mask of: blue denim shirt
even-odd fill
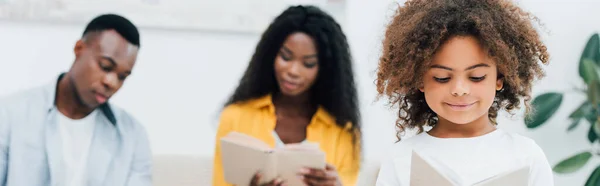
[[[54,106],[57,83],[63,75],[60,75],[58,79],[45,86],[24,91],[0,99],[0,186],[58,186],[65,185],[62,152],[62,145],[57,124],[57,117],[58,111]],[[97,108],[101,114],[97,117],[86,169],[87,173],[86,186],[151,186],[151,179],[152,155],[145,129],[131,116],[122,110],[107,103]]]

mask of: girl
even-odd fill
[[[280,147],[288,143],[315,142],[320,144],[320,149],[326,153],[327,169],[304,169],[297,171],[307,185],[354,185],[359,171],[360,137],[359,111],[349,48],[345,36],[340,27],[331,16],[313,6],[295,6],[289,8],[276,18],[263,35],[245,73],[222,113],[217,136],[213,182],[215,186],[227,185],[223,176],[219,139],[232,131],[244,133],[262,140],[274,147]],[[260,173],[252,181],[248,179],[249,185],[256,185],[260,180]],[[282,180],[266,180],[272,185],[280,185]]]
[[[399,141],[403,132],[408,129],[416,129],[417,135],[395,144],[388,160],[383,162],[377,182],[377,186],[408,186],[410,182],[411,159],[413,151],[456,185],[471,185],[496,175],[523,167],[529,168],[529,186],[553,186],[552,172],[544,153],[532,139],[498,129],[496,119],[499,110],[513,111],[518,109],[522,99],[528,112],[532,81],[543,76],[541,64],[547,64],[549,57],[545,46],[531,23],[532,16],[522,10],[507,0],[413,0],[400,7],[392,21],[388,26],[383,43],[383,54],[379,61],[377,84],[379,94],[389,97],[390,103],[399,105],[399,116],[396,125],[399,130],[397,136]]]

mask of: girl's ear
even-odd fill
[[[503,78],[498,78],[497,82],[496,83],[496,89],[497,91],[501,91],[504,87],[503,86]]]

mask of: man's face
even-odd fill
[[[74,50],[76,58],[74,63],[70,71],[70,77],[78,97],[83,104],[90,108],[94,108],[108,101],[109,98],[120,89],[126,79],[131,73],[134,66],[139,48],[126,40],[114,30],[107,30],[99,32],[87,34],[83,39],[77,42]]]

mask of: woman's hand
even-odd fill
[[[304,168],[300,170],[300,175],[302,179],[307,185],[312,186],[340,186],[342,185],[339,177],[337,171],[333,165],[327,164],[325,170],[321,169]]]
[[[251,181],[250,186],[285,186],[284,182],[279,178],[277,178],[267,183],[259,185],[262,175],[260,172],[257,172],[254,176],[252,180]]]

